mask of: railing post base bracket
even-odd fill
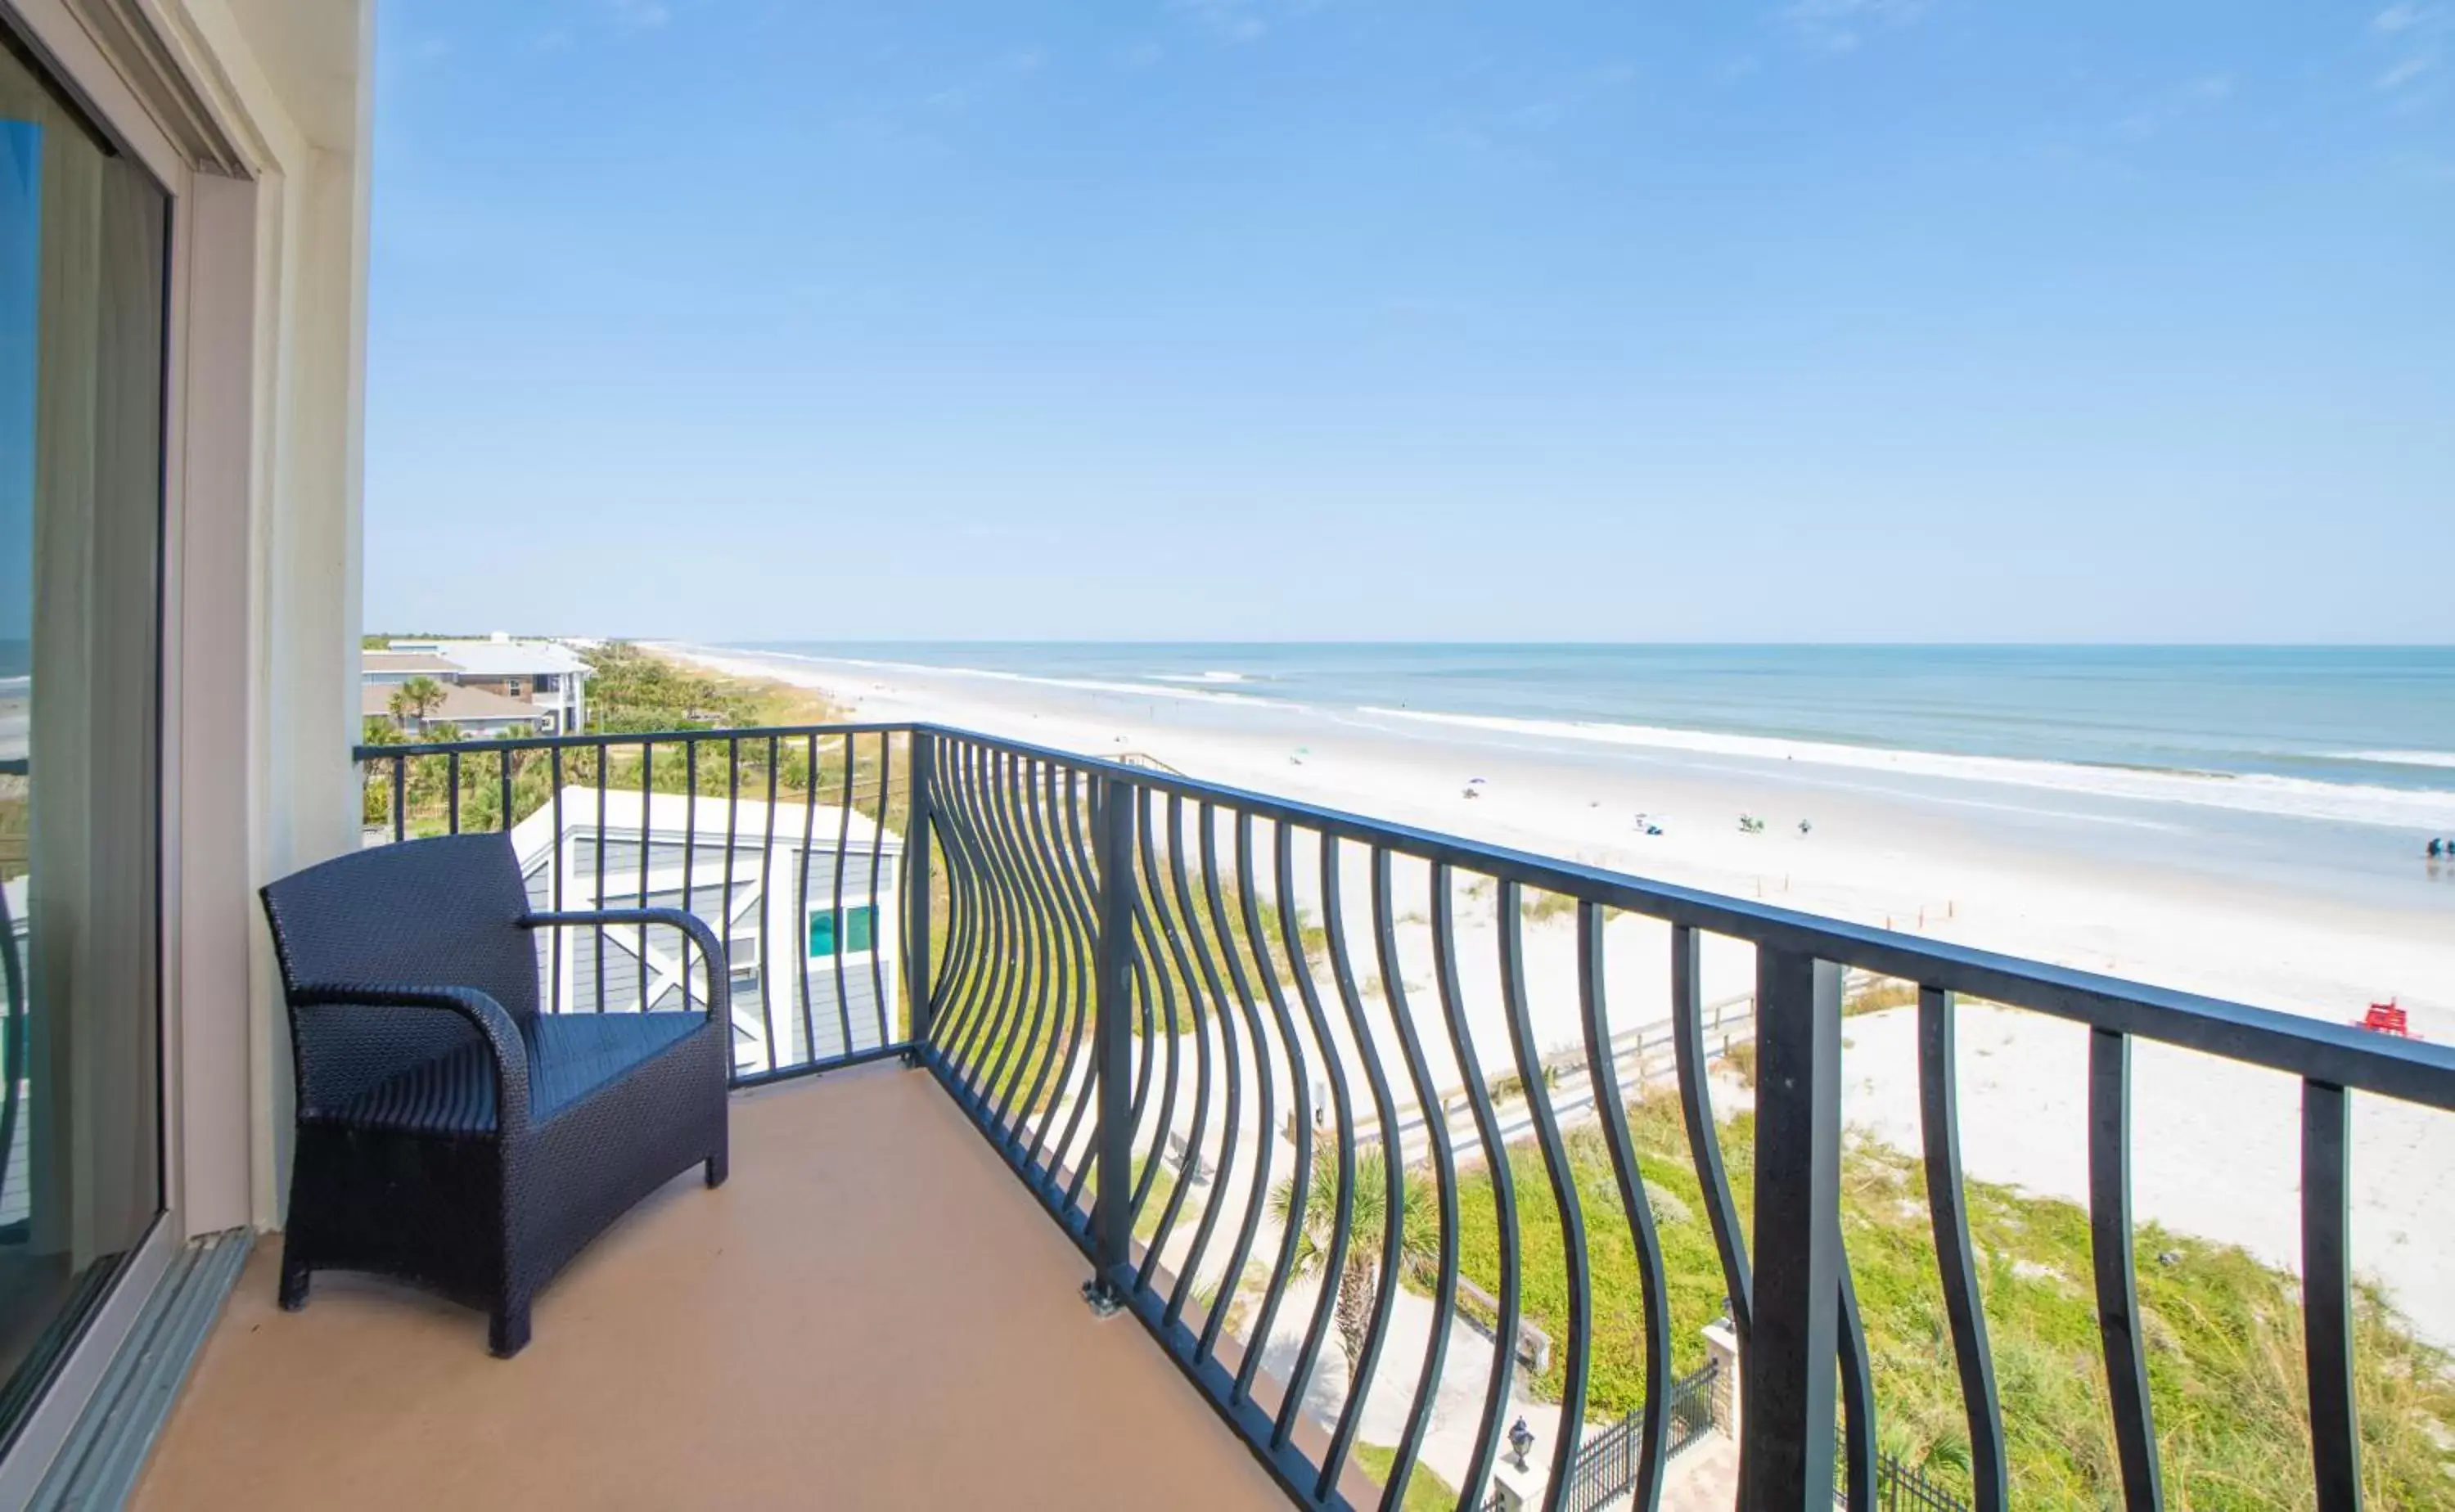
[[[1101,1319],[1112,1317],[1124,1309],[1126,1298],[1113,1282],[1104,1278],[1096,1278],[1085,1282],[1081,1289],[1082,1296],[1095,1317]]]

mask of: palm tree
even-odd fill
[[[428,716],[444,703],[448,694],[443,685],[430,676],[419,675],[408,678],[394,691],[389,700],[389,708],[394,717],[405,727],[421,727]]]
[[[1349,1370],[1351,1390],[1364,1389],[1353,1378],[1360,1369],[1385,1248],[1390,1240],[1388,1218],[1388,1169],[1383,1147],[1377,1143],[1358,1151],[1355,1159],[1349,1240],[1335,1284],[1334,1317]],[[1335,1151],[1317,1149],[1301,1216],[1291,1220],[1293,1178],[1279,1182],[1271,1197],[1271,1213],[1282,1224],[1296,1223],[1295,1274],[1311,1275],[1328,1265],[1337,1218],[1338,1174]],[[1430,1191],[1413,1171],[1401,1170],[1401,1218],[1397,1236],[1400,1274],[1419,1273],[1438,1262],[1438,1222]]]

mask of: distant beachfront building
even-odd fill
[[[550,715],[528,704],[478,688],[449,682],[431,670],[400,675],[393,681],[378,681],[373,667],[362,684],[362,717],[387,719],[398,726],[403,722],[393,711],[392,700],[409,675],[428,675],[442,687],[442,698],[416,722],[423,727],[449,725],[463,738],[491,738],[531,735],[549,727]],[[437,659],[423,656],[399,658],[423,664]],[[369,653],[366,658],[372,663],[379,654]]]
[[[653,795],[573,785],[514,827],[514,845],[536,909],[568,911],[645,906],[687,908],[717,927],[730,957],[734,1057],[738,1071],[749,1074],[881,1047],[894,1039],[899,1003],[897,907],[902,842],[861,814],[835,807],[659,793]],[[615,927],[551,932],[565,938],[540,947],[541,998],[559,1011],[672,1011],[683,1007],[684,961],[676,931]]]
[[[528,728],[548,735],[573,733],[585,727],[586,684],[594,671],[570,646],[552,640],[521,640],[500,634],[484,639],[395,639],[383,650],[362,653],[363,699],[371,715],[389,716],[390,693],[415,676],[426,676],[452,689],[468,690],[525,710]],[[454,722],[466,734],[515,733],[501,727],[510,716],[499,706],[469,700],[464,705],[473,716],[482,709],[495,711],[491,720],[440,712],[429,716],[429,722]],[[384,708],[376,710],[378,689]]]

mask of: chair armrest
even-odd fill
[[[528,1061],[524,1040],[510,1015],[490,994],[469,987],[350,982],[299,984],[287,995],[296,1023],[296,1010],[334,1007],[402,1008],[453,1012],[470,1024],[486,1043],[496,1069],[498,1134],[507,1138],[525,1131],[531,1107]]]
[[[707,962],[707,1016],[711,1021],[730,1026],[730,959],[713,929],[701,917],[685,910],[669,908],[635,908],[578,912],[530,913],[520,921],[523,928],[586,927],[616,924],[664,925],[679,929],[699,947]]]

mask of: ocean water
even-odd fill
[[[1276,733],[1295,744],[1330,727],[1455,748],[1533,750],[1579,766],[1752,775],[1810,797],[1816,789],[1884,796],[2101,858],[2111,853],[2356,902],[2455,910],[2455,864],[2423,865],[2427,839],[2455,837],[2455,647],[1859,647],[1210,643],[809,643],[734,647],[766,655],[880,665],[1095,707],[1127,707],[1178,723]]]
[[[792,643],[741,649],[973,672],[1127,696],[1207,696],[1229,702],[1268,702],[1561,739],[1781,756],[1811,748],[1819,758],[1848,762],[1851,753],[1986,758],[2133,774],[2268,779],[2262,785],[2455,795],[2455,648],[1966,647],[1267,644]],[[2388,803],[2377,812],[2390,823],[2402,806]]]

